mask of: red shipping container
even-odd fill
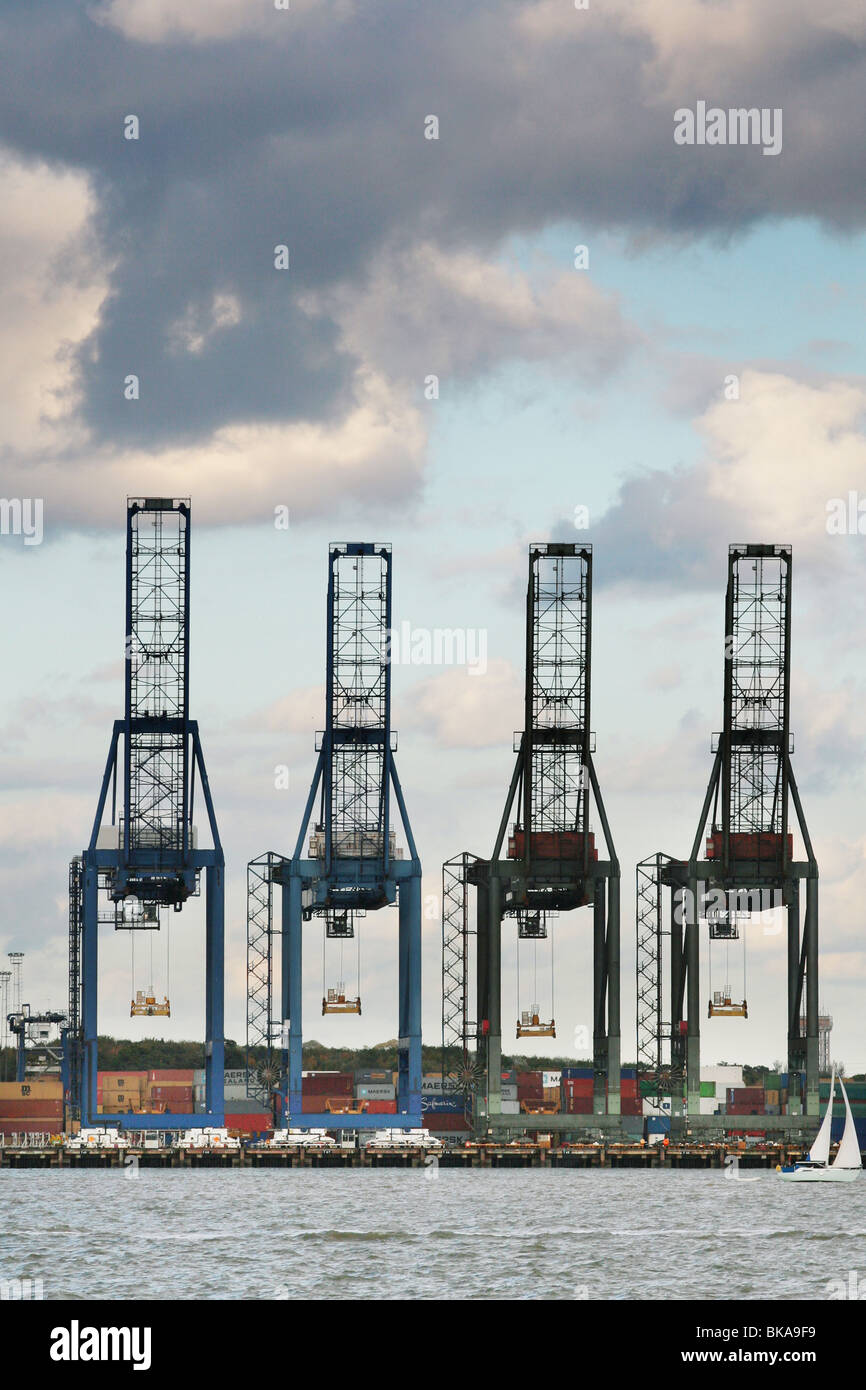
[[[590,1095],[589,1097],[576,1097],[569,1099],[566,1108],[565,1113],[572,1114],[593,1114],[593,1099]]]
[[[731,860],[781,860],[782,846],[782,834],[770,833],[732,832],[729,838]],[[723,852],[723,832],[714,830],[707,838],[706,847],[707,858],[713,860],[721,860]],[[793,835],[788,833],[787,840],[788,859],[793,858]]]
[[[642,1114],[642,1104],[641,1099],[627,1096],[621,1096],[621,1113],[624,1115],[629,1115],[633,1116]]]
[[[395,1114],[397,1109],[397,1104],[396,1100],[368,1100],[365,1106],[365,1113],[374,1114]]]
[[[0,1099],[0,1119],[8,1119],[29,1118],[34,1116],[45,1117],[62,1117],[63,1109],[62,1101],[31,1099]]]
[[[62,1132],[62,1121],[55,1117],[48,1116],[42,1117],[11,1119],[0,1119],[0,1135],[7,1137],[15,1134],[30,1133],[38,1133],[57,1134]]]
[[[354,1075],[350,1073],[318,1073],[302,1077],[302,1094],[311,1096],[316,1095],[329,1096],[344,1095],[354,1095]]]
[[[160,1084],[192,1085],[194,1081],[194,1073],[192,1069],[164,1069],[160,1070],[152,1070],[147,1073],[148,1082]]]
[[[583,855],[583,832],[567,831],[543,831],[532,834],[530,838],[530,846],[532,854],[539,859],[581,859]],[[517,828],[508,840],[508,857],[512,859],[522,859],[525,852],[525,832]],[[589,861],[594,862],[598,859],[594,833],[590,832],[588,836]]]
[[[192,1105],[193,1095],[193,1088],[189,1086],[175,1086],[156,1085],[149,1087],[145,1095],[145,1099],[159,1100],[174,1103],[176,1107],[181,1104]]]
[[[564,1079],[561,1083],[567,1094],[579,1096],[592,1095],[594,1083],[592,1078],[577,1078],[575,1079]]]
[[[423,1117],[423,1126],[431,1133],[450,1131],[466,1132],[468,1128],[466,1119],[463,1115],[450,1113],[426,1113]]]
[[[225,1115],[225,1126],[228,1130],[240,1131],[247,1134],[267,1132],[273,1130],[273,1121],[270,1113],[258,1112]]]
[[[302,1095],[302,1113],[325,1114],[328,1110],[327,1102],[331,1101],[331,1108],[345,1110],[347,1106],[355,1104],[353,1097],[345,1095],[327,1095],[315,1094],[315,1095]]]

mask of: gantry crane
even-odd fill
[[[421,1123],[421,868],[394,760],[396,740],[391,728],[391,547],[376,543],[340,543],[329,546],[325,729],[317,741],[319,754],[294,853],[290,858],[269,851],[248,865],[248,1055],[261,1054],[248,1071],[248,1090],[253,1099],[278,1104],[283,1119],[298,1127],[335,1128],[334,1113],[302,1113],[302,996],[304,923],[318,923],[342,960],[333,979],[323,979],[323,1014],[358,1014],[361,1009],[361,982],[350,988],[342,955],[356,940],[362,915],[398,903],[398,1077],[396,1114],[340,1113],[339,1128],[410,1127]],[[408,849],[408,859],[397,845],[390,808],[393,791]],[[318,797],[319,809],[305,856],[305,840]],[[275,922],[274,886],[281,891],[280,911]]]
[[[159,1128],[189,1128],[223,1123],[224,1065],[224,859],[196,720],[189,718],[188,667],[189,657],[190,507],[188,499],[134,498],[127,505],[125,716],[115,722],[90,840],[79,861],[70,865],[70,1025],[78,1034],[80,1089],[71,1091],[72,1109],[79,1108],[82,1125],[97,1124],[98,931],[101,923],[119,930],[159,930],[168,912],[179,912],[190,897],[198,894],[202,871],[206,882],[205,969],[205,1113],[159,1115]],[[200,848],[193,814],[197,772],[213,847]],[[154,1123],[151,1115],[124,1115],[125,1128],[146,1128]],[[110,824],[102,825],[110,796]],[[77,1069],[73,1064],[71,1080],[77,1089]]]
[[[7,1016],[7,1024],[10,1032],[16,1039],[16,1082],[24,1082],[26,1077],[26,1049],[29,1030],[35,1025],[56,1025],[60,1033],[60,1054],[61,1076],[65,1086],[67,1071],[67,1015],[57,1011],[44,1011],[40,1013],[33,1013],[29,1004],[24,1002],[19,1011],[11,1013]]]
[[[637,1042],[639,1067],[655,1080],[657,1093],[670,1093],[673,1115],[681,1109],[684,1080],[690,1121],[700,1110],[701,932],[706,924],[708,953],[721,950],[725,957],[745,948],[746,934],[755,915],[778,906],[787,914],[788,1115],[818,1115],[818,867],[791,763],[790,705],[792,552],[786,545],[751,544],[729,546],[725,620],[723,731],[714,741],[714,762],[689,859],[683,861],[658,852],[637,866]],[[746,1017],[748,1008],[745,985],[731,979],[728,966],[720,990],[709,986],[708,1017]],[[806,860],[794,860],[789,799],[805,846]],[[801,931],[799,900],[805,883],[805,917]],[[800,1095],[799,1076],[806,1071],[806,1100]]]
[[[463,852],[443,867],[443,1068],[446,1086],[473,1098],[476,1123],[486,1128],[526,1128],[543,1123],[525,1115],[506,1116],[501,1113],[502,1008],[501,965],[503,920],[515,921],[519,961],[521,942],[549,941],[553,917],[590,904],[593,910],[593,1046],[595,1118],[620,1115],[620,982],[619,978],[620,870],[594,764],[591,725],[592,548],[571,543],[542,543],[530,545],[526,616],[525,727],[516,742],[517,759],[492,854],[488,861]],[[554,1007],[543,1007],[535,977],[527,999],[518,999],[517,1037],[555,1036]],[[600,859],[589,817],[591,801],[598,812],[607,855]],[[554,1126],[578,1127],[574,1116],[547,1117]],[[474,955],[474,1010],[471,1001],[470,971]],[[471,889],[475,894],[475,932],[472,928]],[[511,816],[516,820],[505,843]],[[551,976],[558,980],[551,955]]]

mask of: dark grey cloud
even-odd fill
[[[359,284],[384,247],[411,248],[422,242],[492,254],[507,237],[560,222],[666,233],[729,234],[761,217],[815,215],[841,227],[860,226],[863,218],[865,45],[844,34],[812,29],[798,5],[779,51],[759,45],[745,65],[733,59],[705,92],[699,64],[674,79],[675,97],[658,99],[652,39],[618,9],[575,13],[573,28],[530,34],[523,25],[531,6],[494,1],[389,4],[370,0],[353,10],[305,9],[222,41],[142,43],[94,20],[92,5],[47,6],[10,0],[1,17],[5,76],[0,93],[0,139],[21,156],[76,168],[90,175],[98,202],[96,229],[101,259],[111,265],[110,290],[98,327],[79,353],[82,416],[96,441],[131,447],[192,440],[229,422],[336,418],[348,408],[357,356],[342,344],[337,322],[303,307],[305,294]],[[673,144],[673,109],[701,97],[721,104],[784,107],[784,149],[775,159],[754,148],[681,148]],[[195,353],[178,346],[177,323],[208,324],[216,296],[231,296],[238,316],[204,337]],[[140,376],[142,397],[132,409],[122,397],[122,379],[130,371]],[[142,121],[139,142],[122,139],[122,118],[131,111]],[[273,246],[291,246],[291,272],[273,270]],[[424,116],[440,117],[440,140],[423,140]],[[502,344],[502,355],[521,355],[518,339]]]

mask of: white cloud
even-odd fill
[[[638,337],[621,316],[616,298],[599,290],[584,272],[540,273],[532,278],[519,269],[488,261],[472,251],[446,252],[427,242],[407,250],[390,249],[378,256],[363,287],[345,283],[330,291],[306,296],[301,303],[308,313],[330,313],[341,327],[344,347],[397,380],[413,382],[419,391],[427,374],[468,379],[506,360],[544,361],[555,368],[575,365],[594,374],[610,371]]]
[[[45,529],[60,520],[85,525],[117,524],[118,507],[127,494],[195,495],[198,524],[221,524],[262,519],[284,504],[294,517],[339,513],[341,504],[380,510],[384,499],[404,504],[416,494],[422,478],[427,438],[425,421],[405,391],[394,390],[382,376],[361,369],[356,376],[354,405],[334,425],[303,421],[276,424],[238,423],[219,429],[207,441],[160,451],[96,449],[71,454],[56,444],[53,454],[44,450],[40,459],[6,468],[5,486],[10,495],[36,493],[45,499]]]
[[[206,43],[229,40],[243,34],[257,35],[266,38],[281,35],[276,25],[290,25],[294,17],[324,15],[337,20],[350,16],[355,7],[351,0],[289,0],[278,9],[273,0],[186,0],[179,4],[174,0],[108,0],[91,8],[90,17],[96,22],[115,29],[129,39],[148,44],[179,42]]]
[[[0,282],[0,413],[3,444],[6,450],[41,449],[52,440],[52,424],[68,406],[73,383],[69,347],[83,339],[94,327],[106,285],[88,263],[83,250],[93,203],[87,180],[80,173],[60,172],[39,164],[29,165],[0,153],[0,179],[4,188],[0,207],[0,263],[14,270]]]
[[[581,12],[559,0],[540,0],[517,10],[513,25],[524,38],[539,44],[560,43],[603,28],[649,42],[650,54],[644,66],[644,98],[655,105],[697,90],[706,92],[718,84],[735,84],[758,73],[780,72],[788,60],[813,55],[817,46],[829,36],[839,36],[855,42],[866,36],[866,11],[859,0],[829,0],[818,6],[811,0],[722,0],[718,3],[693,0],[613,0]],[[753,104],[762,105],[757,92]]]
[[[715,501],[734,507],[748,533],[741,539],[756,539],[766,534],[768,517],[772,517],[773,540],[796,543],[800,556],[826,547],[827,500],[866,485],[866,436],[863,431],[866,387],[840,382],[810,385],[778,373],[750,370],[742,374],[740,401],[718,401],[697,422],[707,444],[706,494],[708,503]]]
[[[482,748],[500,745],[510,746],[514,730],[521,725],[523,714],[523,678],[508,661],[499,659],[490,661],[484,674],[471,675],[464,669],[453,669],[431,676],[403,693],[402,706],[407,712],[401,716],[401,726],[408,728],[421,728],[443,748]]]

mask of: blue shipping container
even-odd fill
[[[421,1102],[421,1112],[440,1113],[449,1113],[460,1114],[464,1113],[464,1104],[462,1099],[446,1099],[428,1094],[423,1094]]]
[[[671,1121],[669,1116],[659,1116],[657,1117],[648,1117],[646,1123],[647,1133],[670,1133]]]

